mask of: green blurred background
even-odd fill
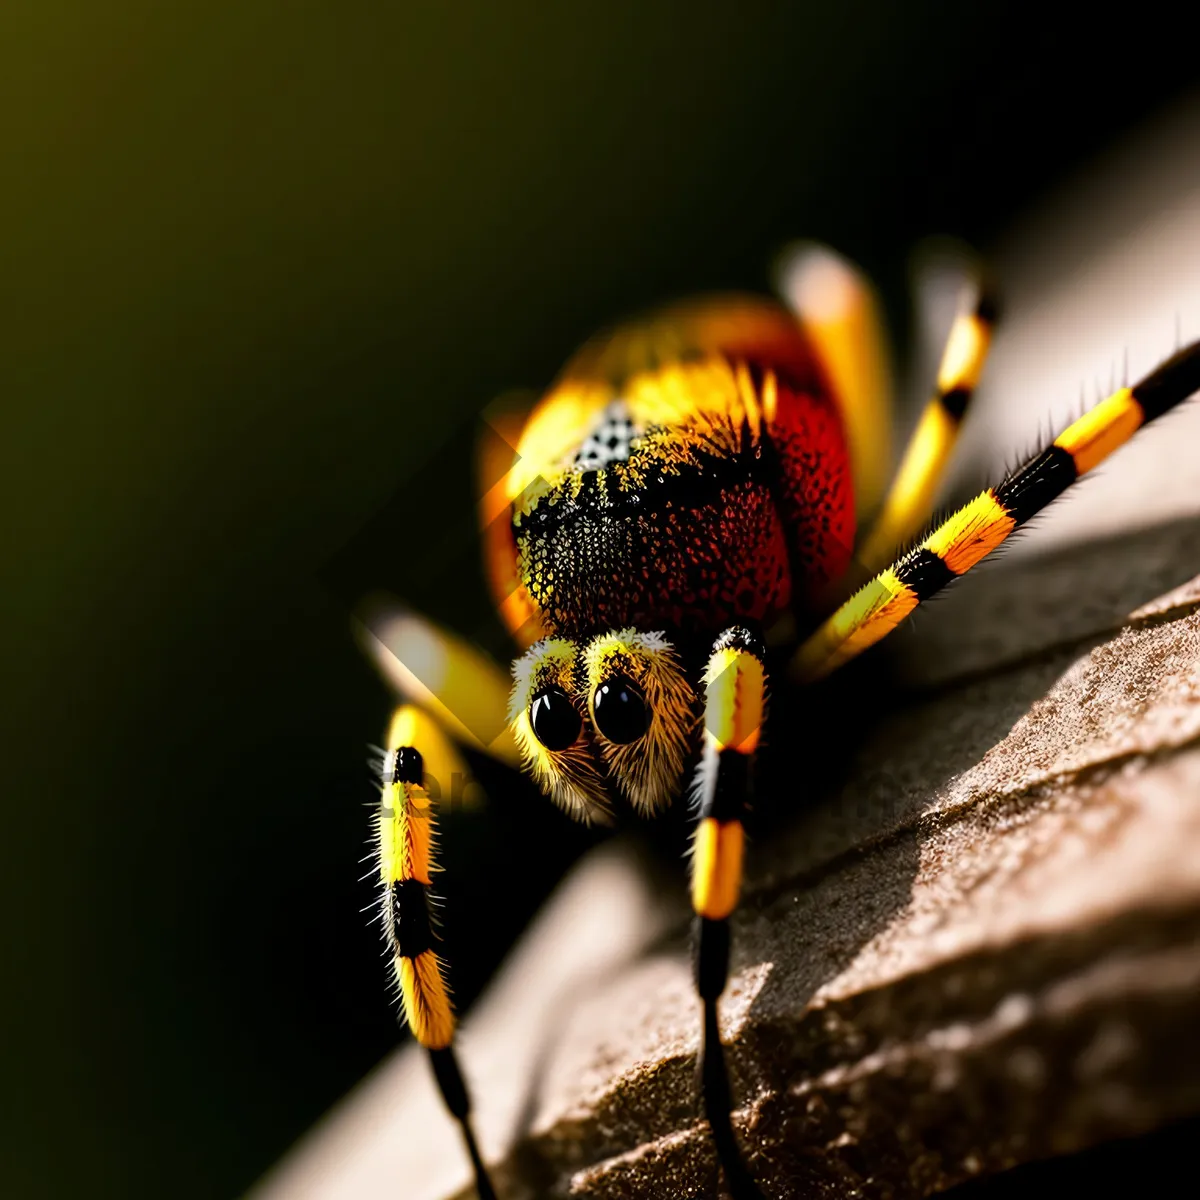
[[[871,269],[902,322],[906,254],[921,235],[950,231],[986,247],[1065,178],[1198,81],[1193,44],[1145,6],[1121,19],[988,4],[597,5],[149,4],[10,3],[0,13],[0,371],[4,504],[4,1080],[8,1094],[0,1188],[14,1197],[220,1197],[239,1193],[396,1041],[376,932],[365,925],[366,743],[379,734],[387,698],[349,639],[347,607],[362,586],[387,585],[472,630],[483,620],[479,576],[469,552],[452,571],[424,572],[421,557],[447,538],[458,555],[468,514],[470,417],[504,388],[544,384],[577,341],[621,312],[697,288],[765,285],[771,252],[794,235],[831,240]],[[525,844],[553,847],[497,900],[481,849],[514,833],[468,821],[450,856],[460,995],[468,1001],[576,847],[549,818],[531,817]],[[462,934],[462,910],[490,897],[484,924]]]

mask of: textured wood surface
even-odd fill
[[[1200,521],[1187,521],[1000,567],[985,586],[971,586],[899,648],[893,666],[921,698],[894,711],[866,740],[839,791],[750,850],[745,904],[736,918],[734,976],[721,1011],[752,1168],[769,1195],[921,1196],[986,1171],[1140,1132],[1200,1109],[1200,581],[1185,566],[1200,562]],[[496,989],[466,1025],[463,1056],[479,1091],[481,1132],[506,1197],[715,1195],[715,1169],[692,1094],[697,1025],[680,899],[650,887],[618,845],[587,860],[531,932]],[[383,1197],[403,1178],[405,1196],[449,1196],[464,1180],[453,1132],[438,1110],[421,1061],[406,1051],[355,1099],[263,1195]],[[977,638],[953,661],[954,634],[997,619],[997,605],[1011,617],[981,660]],[[1085,595],[1088,621],[1060,598]],[[1041,610],[1040,650],[1027,644]]]
[[[840,795],[751,856],[748,897],[735,925],[735,975],[722,1011],[752,1168],[770,1195],[924,1195],[979,1173],[1139,1131],[1200,1109],[1200,604],[1197,579],[1160,605],[1147,607],[1089,649],[1061,647],[957,686],[887,721],[863,751],[862,769]],[[692,1082],[697,1020],[683,937],[631,965],[578,1004],[547,1060],[531,1134],[509,1161],[508,1195],[606,1196],[705,1195],[713,1192],[713,1166],[704,1129],[695,1118]],[[965,753],[972,764],[958,771],[946,756]]]

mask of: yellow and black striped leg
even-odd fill
[[[1200,342],[1185,347],[1132,387],[1121,388],[1063,431],[1048,448],[1029,460],[998,486],[985,491],[932,531],[917,548],[886,569],[842,605],[797,651],[791,671],[798,682],[824,677],[891,632],[917,606],[974,566],[1016,530],[1132,437],[1142,425],[1172,409],[1200,389]]]
[[[696,984],[703,1008],[703,1032],[698,1069],[705,1114],[728,1186],[735,1200],[761,1200],[761,1195],[742,1161],[731,1123],[732,1097],[724,1053],[719,1034],[717,1005],[728,979],[730,944],[729,919],[736,906],[740,887],[744,839],[742,817],[750,799],[754,753],[758,744],[765,702],[765,674],[761,641],[746,630],[734,627],[716,641],[704,677],[706,691],[704,744],[695,787],[700,813],[693,846],[692,896],[695,920],[694,964]]]
[[[862,573],[857,583],[876,571],[919,531],[932,512],[935,494],[957,440],[959,429],[979,380],[987,355],[997,310],[992,295],[978,283],[972,287],[951,328],[938,372],[936,385],[907,447],[882,509],[855,557]]]
[[[382,772],[382,801],[379,813],[379,859],[385,933],[391,949],[404,1015],[417,1041],[426,1049],[445,1105],[459,1124],[472,1165],[480,1200],[495,1200],[495,1193],[482,1159],[471,1123],[469,1095],[453,1048],[455,1021],[430,919],[429,893],[434,823],[431,801],[425,789],[425,764],[412,736],[420,724],[420,713],[408,705],[396,711],[389,731]]]
[[[858,514],[873,512],[882,497],[892,466],[891,434],[893,399],[892,367],[878,297],[863,273],[829,248],[815,243],[798,243],[784,252],[777,268],[777,285],[782,297],[799,318],[831,384],[846,428]]]

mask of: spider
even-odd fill
[[[813,247],[794,255],[783,277],[783,303],[763,297],[717,296],[676,305],[588,342],[525,419],[498,476],[480,499],[485,565],[497,612],[520,649],[509,684],[492,664],[454,636],[415,616],[390,644],[407,695],[390,722],[383,754],[377,835],[382,918],[405,1019],[429,1057],[444,1104],[459,1125],[481,1200],[497,1195],[473,1133],[469,1095],[454,1049],[455,1021],[430,910],[435,814],[426,785],[461,768],[457,742],[524,769],[551,800],[583,823],[612,823],[618,815],[655,816],[684,793],[694,810],[691,864],[694,976],[702,1014],[698,1076],[703,1109],[727,1187],[736,1200],[761,1196],[743,1159],[731,1121],[732,1097],[716,1015],[729,972],[730,918],[738,902],[744,844],[743,819],[751,802],[769,678],[811,686],[883,638],[923,603],[973,567],[1141,428],[1200,389],[1200,341],[1180,350],[1140,381],[1113,392],[1005,478],[920,535],[987,356],[995,314],[989,290],[974,280],[951,327],[933,390],[889,486],[887,361],[871,289],[855,269],[831,252]],[[860,515],[875,517],[860,535]]]

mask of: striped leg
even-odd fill
[[[703,1030],[698,1072],[704,1108],[727,1184],[735,1200],[762,1200],[741,1158],[731,1124],[732,1099],[724,1053],[719,1034],[717,1003],[727,983],[730,945],[729,919],[737,903],[741,877],[744,838],[742,816],[750,797],[753,756],[758,744],[765,703],[765,678],[762,643],[745,629],[728,630],[716,641],[705,672],[706,708],[703,756],[695,783],[700,815],[693,846],[692,897],[695,919],[694,963],[696,984],[703,1008]]]
[[[892,385],[891,364],[878,300],[868,280],[854,266],[828,248],[816,243],[798,243],[783,253],[777,269],[777,289],[793,312],[799,317],[831,383],[846,427],[859,517],[874,510],[883,493],[891,469]]]
[[[383,918],[405,1017],[417,1041],[426,1049],[444,1102],[459,1124],[473,1168],[479,1200],[496,1200],[470,1121],[470,1099],[453,1048],[455,1021],[430,920],[429,893],[434,825],[432,803],[425,788],[425,764],[416,744],[432,722],[413,706],[402,706],[397,710],[388,733],[382,776],[382,801],[379,813],[379,860],[383,897]]]
[[[1027,462],[997,487],[985,491],[931,532],[919,547],[882,572],[841,606],[798,650],[792,664],[792,675],[802,682],[825,676],[891,632],[917,605],[972,568],[1007,537],[1128,440],[1145,423],[1165,413],[1200,389],[1200,345],[1199,341],[1179,351],[1144,379],[1111,395],[1061,433],[1050,447]]]
[[[979,380],[989,347],[996,307],[989,293],[976,283],[951,327],[937,376],[935,389],[907,446],[899,468],[880,513],[856,556],[864,578],[882,567],[897,550],[911,539],[929,518],[937,488],[957,440],[960,424]]]
[[[462,769],[449,738],[519,769],[520,758],[506,714],[512,679],[479,648],[419,614],[390,601],[376,599],[357,614],[355,629],[360,645],[399,698],[421,707],[423,736],[446,748],[452,762],[443,764],[431,745],[422,749],[435,776],[448,782],[453,770]]]

